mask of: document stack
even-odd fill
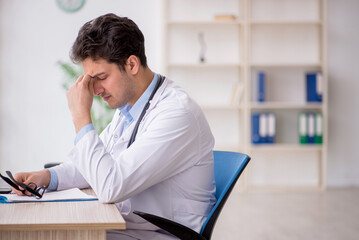
[[[275,143],[276,129],[275,124],[276,126],[276,118],[274,113],[253,113],[252,116],[252,143],[255,144],[271,144]]]
[[[300,113],[298,119],[298,127],[299,143],[302,144],[322,144],[323,140],[323,125],[322,114],[320,113]]]

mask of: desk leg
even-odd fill
[[[106,240],[106,230],[47,230],[45,231],[0,231],[0,239],[13,240],[73,240],[77,239],[82,240],[84,239],[89,240]]]

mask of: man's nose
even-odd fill
[[[100,96],[104,91],[104,89],[99,82],[95,80],[94,82],[93,80],[93,83],[94,95]]]

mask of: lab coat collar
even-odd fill
[[[145,117],[149,111],[150,112],[156,105],[157,105],[163,94],[163,93],[168,85],[170,81],[166,78],[168,77],[162,76],[164,77],[164,81],[163,82],[155,94],[149,107],[147,111]]]
[[[168,77],[162,76],[165,78],[163,82],[155,94],[150,105],[148,110],[147,110],[145,115],[144,118],[146,118],[146,116],[158,103],[162,96],[164,91],[170,82],[171,81],[166,78]],[[120,120],[119,118],[121,117],[121,111],[118,109],[116,109],[113,119],[112,119],[110,128],[110,132],[114,132],[115,129]],[[128,126],[125,130],[132,129],[131,126]]]
[[[146,112],[141,122],[145,121],[145,120],[150,112],[154,109],[161,99],[166,88],[168,84],[167,78],[165,78],[164,81],[156,92],[149,107]],[[137,118],[135,122],[134,120],[129,126],[128,125],[122,134],[123,138],[125,139],[129,139],[132,133],[134,125],[138,119]],[[142,129],[143,125],[141,123],[139,129]]]

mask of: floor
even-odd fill
[[[245,239],[248,240],[285,240],[283,239],[297,240],[359,240],[359,188],[339,188],[337,189],[330,189],[323,191],[306,190],[286,192],[281,191],[263,192],[233,192],[224,207],[213,232],[212,239],[217,240]]]

